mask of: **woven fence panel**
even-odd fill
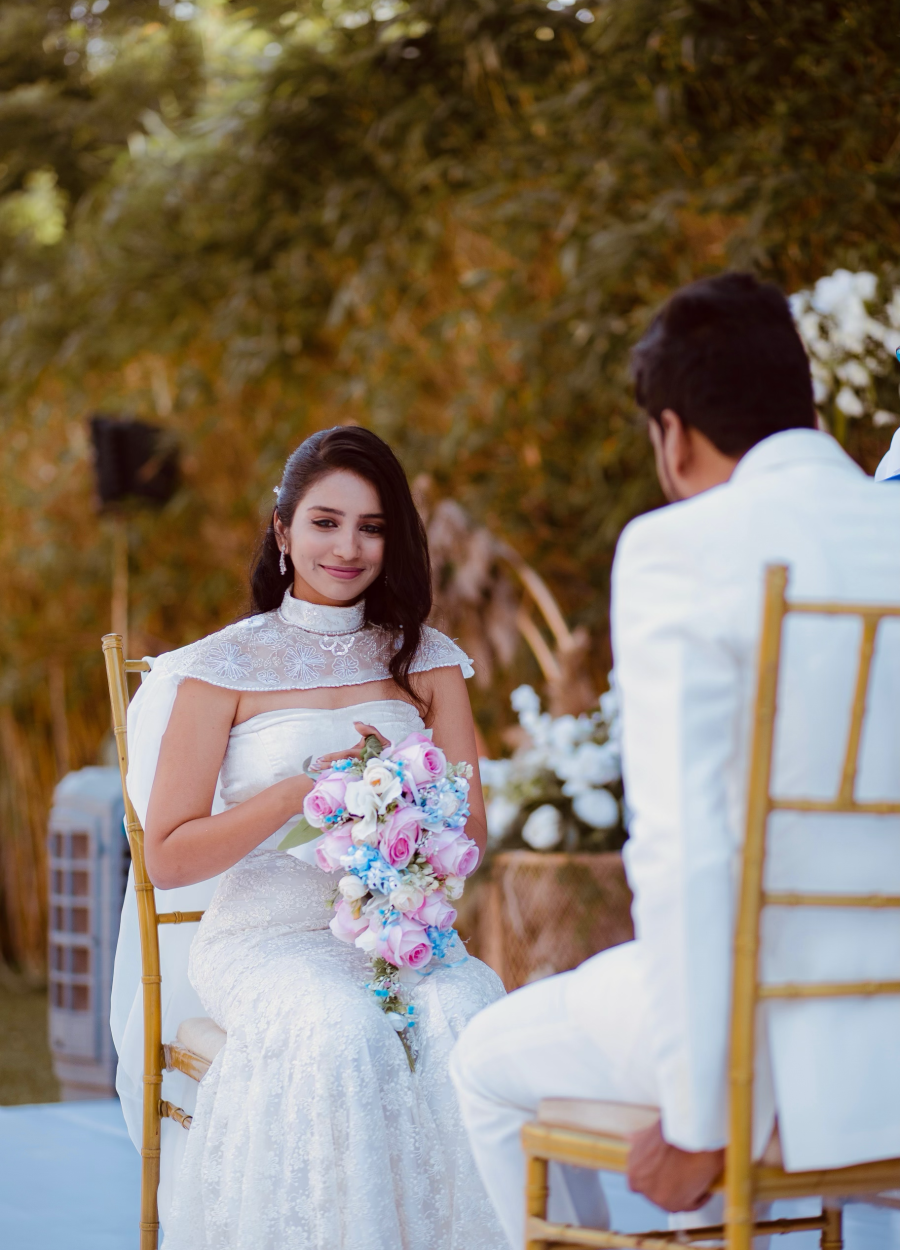
[[[490,877],[478,890],[478,916],[470,949],[497,971],[508,990],[574,967],[597,952],[632,939],[631,898],[620,853],[564,854],[515,851],[498,855],[492,864]]]

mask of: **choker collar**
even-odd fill
[[[309,632],[326,635],[341,635],[359,631],[365,623],[365,606],[364,601],[348,607],[337,607],[323,606],[293,597],[288,586],[279,611],[282,619]]]

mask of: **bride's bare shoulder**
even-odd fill
[[[240,692],[193,677],[185,677],[179,683],[172,714],[175,719],[204,723],[209,727],[226,723],[229,727],[234,719],[240,696]]]

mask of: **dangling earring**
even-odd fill
[[[285,550],[283,547],[280,552],[279,565],[279,569],[282,576],[286,575],[287,569],[285,554]]]

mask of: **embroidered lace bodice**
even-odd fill
[[[279,608],[241,620],[189,645],[157,658],[153,671],[178,678],[191,677],[231,689],[245,691],[304,689],[364,684],[389,677],[388,665],[397,640],[392,631],[366,623],[363,603],[343,608],[324,607],[293,598],[289,587]],[[419,672],[459,664],[465,677],[473,676],[472,662],[458,646],[438,631],[426,625],[410,671]]]

